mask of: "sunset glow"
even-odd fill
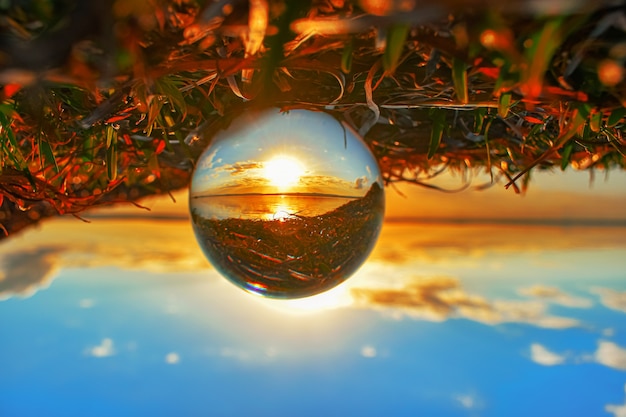
[[[305,169],[299,161],[291,157],[281,155],[273,158],[263,164],[263,176],[269,181],[271,185],[281,188],[287,188],[296,185],[299,181],[301,176],[305,173]]]

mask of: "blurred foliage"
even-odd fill
[[[95,205],[138,200],[144,196],[186,187],[196,159],[216,131],[251,106],[278,106],[284,109],[303,108],[328,112],[360,133],[377,156],[387,183],[401,181],[437,188],[428,181],[445,170],[467,174],[483,169],[491,175],[491,184],[502,183],[520,192],[528,185],[532,169],[624,169],[626,158],[626,88],[624,64],[626,57],[626,18],[623,1],[603,0],[593,1],[497,2],[342,0],[93,0],[5,0],[0,2],[0,221],[6,234],[52,214],[77,213]]]

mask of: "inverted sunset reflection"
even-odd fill
[[[287,299],[307,297],[327,290],[341,283],[357,270],[369,254],[381,228],[384,211],[384,194],[382,178],[376,160],[366,145],[355,133],[326,113],[298,110],[286,112],[271,109],[242,114],[227,130],[218,133],[200,157],[190,185],[190,208],[192,223],[198,242],[209,260],[226,278],[246,291],[268,297]]]

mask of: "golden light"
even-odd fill
[[[598,65],[598,77],[602,84],[611,87],[616,85],[621,82],[624,78],[625,72],[623,66],[614,60],[606,59],[601,61]]]
[[[285,156],[278,156],[264,163],[263,168],[263,177],[267,179],[271,185],[281,188],[287,188],[296,185],[299,181],[301,177],[305,172],[303,165],[297,160],[291,157]]]
[[[354,300],[349,291],[349,287],[341,286],[326,292],[310,297],[292,300],[273,300],[267,303],[267,299],[259,301],[272,309],[277,310],[284,314],[295,315],[306,315],[315,314],[348,307],[354,304]]]

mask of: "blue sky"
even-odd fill
[[[90,225],[61,219],[0,246],[2,264],[0,360],[0,416],[130,416],[347,415],[528,416],[574,415],[619,417],[624,413],[626,373],[626,294],[625,229],[568,228],[387,224],[372,257],[347,283],[321,296],[299,302],[267,300],[247,294],[220,277],[201,257],[186,222],[98,220]],[[30,273],[6,265],[30,250]],[[364,296],[380,294],[412,294],[401,302],[389,295],[382,304]],[[40,275],[25,288],[7,278]]]

